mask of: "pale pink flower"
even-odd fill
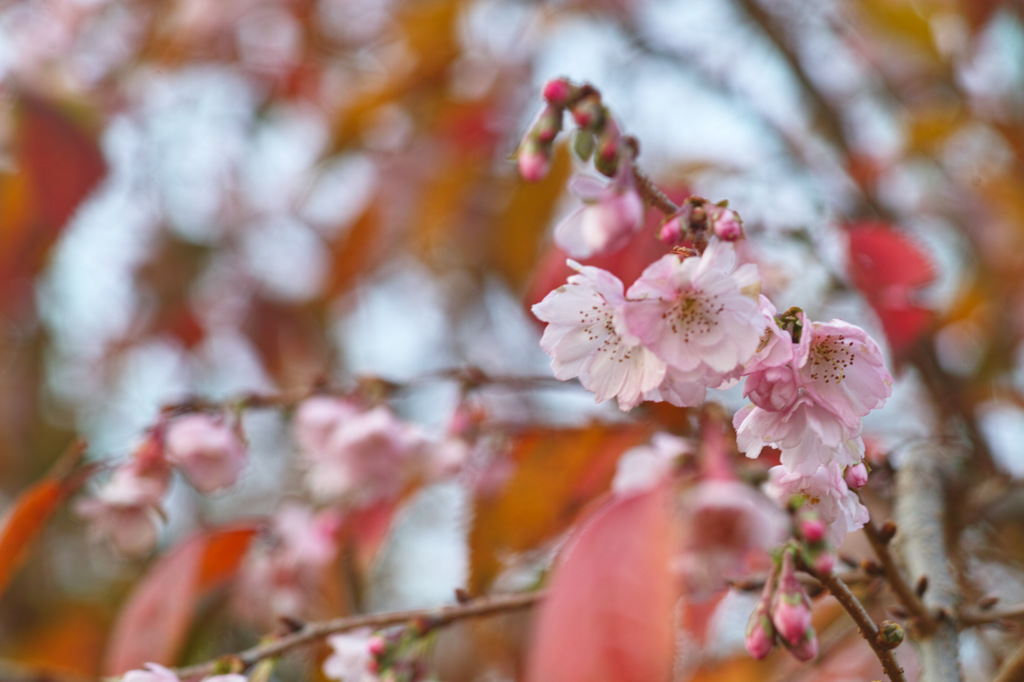
[[[564,381],[578,376],[583,386],[594,393],[598,403],[616,396],[620,409],[629,410],[640,402],[644,394],[658,387],[665,376],[666,365],[644,347],[637,338],[626,329],[624,311],[630,304],[624,299],[622,281],[605,270],[568,261],[578,274],[571,276],[566,284],[553,291],[531,309],[540,320],[548,323],[541,340],[541,346],[552,359],[551,366],[556,378]]]
[[[154,433],[137,450],[134,456],[115,470],[109,481],[98,490],[94,497],[83,499],[77,504],[76,511],[82,517],[90,521],[92,534],[102,537],[108,537],[121,552],[128,555],[139,555],[150,551],[157,543],[159,524],[162,518],[160,508],[170,482],[170,469],[159,453],[159,448],[156,444],[159,436]]]
[[[270,542],[256,548],[243,565],[237,605],[249,618],[271,620],[281,616],[304,618],[308,616],[309,607],[316,594],[319,581],[324,571],[334,560],[338,547],[338,535],[342,521],[337,512],[330,510],[315,513],[307,507],[296,503],[285,503],[278,511],[273,520],[269,535]],[[252,599],[253,594],[262,595],[259,600]]]
[[[710,593],[724,587],[728,580],[740,577],[750,570],[749,561],[764,556],[766,551],[776,546],[785,539],[788,528],[788,520],[785,514],[770,500],[753,487],[735,480],[710,479],[701,481],[684,493],[680,501],[680,506],[686,519],[685,542],[676,564],[688,589],[697,594]]]
[[[378,682],[379,677],[370,669],[375,657],[371,649],[375,646],[375,639],[368,628],[328,636],[327,642],[333,650],[331,654],[324,662],[322,668],[323,674],[330,679],[342,682]]]
[[[713,234],[724,241],[735,241],[743,237],[742,222],[737,214],[730,209],[723,206],[713,205],[707,208],[708,214],[708,218]]]
[[[734,417],[738,448],[750,458],[757,458],[765,445],[775,447],[781,451],[781,462],[788,470],[809,474],[822,465],[833,463],[846,467],[864,459],[864,445],[858,422],[856,431],[851,432],[831,411],[815,402],[808,395],[799,395],[796,401],[786,409],[779,411],[766,410],[754,405],[748,405],[738,411]]]
[[[366,506],[382,500],[395,500],[413,480],[423,475],[428,468],[427,449],[429,444],[419,429],[397,418],[387,407],[379,406],[339,423],[319,450],[305,453],[306,483],[317,498],[325,500],[341,500],[355,506]]]
[[[346,421],[356,417],[362,410],[352,402],[332,396],[324,395],[316,395],[302,401],[295,413],[292,423],[293,435],[303,452],[309,454],[322,451],[335,428]]]
[[[628,450],[620,457],[615,476],[612,482],[612,490],[616,495],[630,495],[651,489],[671,473],[679,458],[687,454],[694,454],[694,444],[688,439],[660,432],[653,435],[649,444],[635,447]]]
[[[201,682],[247,682],[247,678],[243,675],[239,674],[224,674],[220,675],[217,675],[204,678]]]
[[[557,245],[574,258],[588,258],[593,255],[619,248],[644,225],[644,204],[636,189],[628,167],[630,163],[620,163],[621,170],[613,181],[607,184],[589,176],[577,175],[570,182],[570,190],[585,204],[556,227],[554,237]]]
[[[238,434],[223,418],[198,413],[183,416],[171,421],[167,428],[165,447],[168,461],[180,469],[191,484],[200,492],[209,493],[234,485],[246,463],[246,448]]]
[[[180,682],[176,674],[165,667],[154,663],[145,663],[146,670],[130,670],[125,673],[122,678],[122,682]]]
[[[861,503],[857,495],[850,490],[844,480],[842,467],[833,463],[817,468],[812,474],[804,474],[788,471],[782,466],[773,467],[769,472],[769,481],[766,485],[766,492],[781,505],[785,505],[795,495],[803,495],[810,509],[817,512],[828,527],[828,540],[837,548],[847,534],[863,527],[869,518],[868,510]]]
[[[707,387],[717,387],[722,375],[734,372],[754,355],[765,330],[765,317],[759,312],[757,295],[758,279],[756,266],[748,263],[735,270],[735,253],[731,244],[713,240],[702,256],[682,259],[675,255],[666,255],[648,267],[628,291],[630,305],[625,308],[626,327],[655,355],[670,366],[684,372],[699,371],[704,373]]]
[[[551,162],[550,153],[546,147],[534,142],[528,142],[523,145],[517,154],[517,161],[520,174],[523,179],[532,182],[540,181],[546,176],[550,169]]]

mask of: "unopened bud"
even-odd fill
[[[540,142],[546,145],[551,143],[562,129],[562,121],[563,117],[561,109],[552,105],[548,105],[541,113],[532,130],[532,135]]]
[[[789,646],[786,648],[794,657],[803,662],[809,661],[816,657],[818,652],[818,643],[816,634],[813,628],[808,628],[807,635],[798,644]]]
[[[795,549],[790,548],[785,551],[777,590],[772,608],[771,620],[781,638],[791,646],[796,646],[804,639],[811,624],[810,602],[796,576],[795,569]]]
[[[712,208],[712,228],[715,235],[720,239],[724,241],[736,241],[743,236],[740,217],[730,209],[721,206],[717,206]]]
[[[661,226],[659,233],[659,237],[661,241],[667,244],[672,245],[676,244],[682,241],[684,233],[681,219],[677,213],[665,221]]]
[[[798,529],[801,537],[809,543],[817,543],[822,542],[825,538],[827,530],[826,524],[817,513],[810,512],[798,521]]]
[[[603,127],[605,116],[605,112],[598,97],[594,96],[590,96],[583,99],[571,108],[571,113],[576,123],[580,128],[600,131]]]
[[[593,153],[596,145],[594,136],[591,132],[583,130],[577,130],[573,137],[572,148],[577,157],[582,161],[588,161]]]
[[[888,649],[893,649],[899,646],[904,640],[904,631],[901,625],[892,621],[886,620],[880,624],[879,631],[876,637],[876,643],[883,648]]]
[[[857,489],[864,486],[868,479],[868,471],[864,463],[862,462],[850,466],[845,470],[844,479],[849,488],[853,489]]]
[[[565,78],[550,79],[543,88],[543,95],[544,99],[553,105],[560,107],[565,107],[573,95],[576,88]]]
[[[982,610],[988,610],[994,607],[999,601],[999,597],[989,595],[984,597],[978,601],[978,608]]]
[[[775,646],[776,638],[774,629],[770,620],[759,606],[752,614],[748,622],[745,641],[745,648],[752,657],[758,660],[765,658]]]
[[[813,558],[812,565],[815,572],[819,575],[826,576],[830,576],[833,572],[836,560],[834,553],[826,549],[821,551]]]
[[[918,580],[915,585],[915,592],[918,597],[923,597],[928,588],[929,584],[929,580],[927,575],[922,575]]]
[[[525,180],[535,182],[544,178],[550,170],[550,154],[547,148],[531,139],[527,139],[519,150],[517,161],[521,177]]]
[[[377,636],[369,638],[368,646],[368,650],[374,657],[378,657],[384,653],[387,648],[387,644],[384,638]]]
[[[896,535],[898,528],[895,522],[891,520],[886,520],[879,529],[878,533],[883,542],[889,543]]]

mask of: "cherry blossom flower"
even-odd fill
[[[658,387],[665,377],[666,365],[640,344],[638,339],[626,329],[624,311],[629,304],[623,296],[623,286],[620,280],[607,271],[569,261],[578,274],[571,276],[566,284],[553,291],[531,309],[540,320],[548,323],[541,340],[541,346],[552,359],[551,366],[556,378],[562,381],[577,377],[585,388],[593,392],[598,403],[616,396],[620,408],[627,411],[638,404],[645,393]]]
[[[318,453],[324,449],[334,429],[344,422],[357,416],[362,410],[352,402],[331,396],[317,395],[306,399],[298,406],[292,424],[294,437],[302,450],[307,454]]]
[[[688,439],[665,433],[657,433],[652,436],[650,444],[631,448],[620,457],[612,486],[613,493],[620,495],[629,495],[649,490],[665,477],[671,474],[677,460],[684,455],[694,453],[693,443]]]
[[[201,682],[247,682],[247,678],[243,675],[239,674],[224,674],[220,675],[217,675],[204,678]]]
[[[555,230],[554,238],[557,245],[572,257],[584,259],[603,252],[616,250],[624,245],[632,235],[642,228],[644,216],[644,204],[636,189],[630,170],[631,164],[623,162],[615,178],[608,184],[589,176],[577,175],[570,182],[570,190],[584,202],[583,206],[563,221]]]
[[[366,506],[382,500],[396,500],[405,488],[415,479],[424,475],[429,465],[427,454],[429,443],[419,429],[399,419],[384,405],[355,415],[337,424],[319,449],[304,452],[307,485],[316,497],[323,500],[341,500],[355,506]]]
[[[178,676],[172,671],[163,666],[153,663],[145,663],[146,670],[130,670],[125,673],[122,678],[122,682],[180,682]]]
[[[170,482],[170,468],[162,456],[159,442],[160,434],[152,433],[137,449],[132,458],[117,468],[108,482],[99,489],[94,497],[83,499],[76,506],[77,514],[90,521],[92,533],[97,536],[108,537],[121,552],[128,555],[139,555],[150,551],[156,543],[162,514],[160,508]]]
[[[200,492],[209,493],[231,486],[236,482],[246,463],[246,448],[236,431],[221,418],[203,414],[189,414],[171,421],[167,428],[165,445],[167,460],[179,468],[191,484]]]
[[[376,659],[372,650],[376,645],[376,639],[368,628],[332,635],[327,638],[327,642],[334,650],[322,665],[323,674],[330,679],[342,682],[378,682],[379,678],[371,668]]]
[[[713,240],[702,256],[682,259],[675,255],[666,255],[648,267],[628,291],[629,304],[624,311],[627,329],[659,358],[673,368],[685,372],[699,371],[704,373],[705,385],[714,388],[722,381],[722,375],[734,372],[754,355],[765,329],[765,319],[758,309],[757,288],[759,283],[756,266],[748,263],[735,270],[735,253],[731,244]]]
[[[323,571],[332,564],[337,552],[339,531],[343,520],[335,510],[326,510],[316,513],[307,507],[296,503],[285,503],[275,515],[269,534],[271,542],[257,548],[243,564],[237,607],[250,619],[272,621],[281,616],[303,619],[308,616],[309,607],[316,593]],[[252,594],[259,594],[263,598],[256,600],[252,599]]]
[[[842,467],[834,463],[819,467],[809,475],[785,470],[784,466],[773,467],[769,472],[769,481],[766,485],[766,492],[781,505],[785,505],[795,495],[803,495],[810,509],[817,512],[828,527],[828,540],[834,546],[838,547],[847,534],[863,527],[869,518],[868,512],[855,493],[851,491],[844,480]]]

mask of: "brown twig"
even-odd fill
[[[1004,621],[1020,620],[1024,619],[1024,604],[1018,604],[1018,605],[996,609],[960,609],[957,614],[957,620],[963,626],[970,626],[994,624]]]
[[[278,656],[294,649],[320,641],[332,634],[365,627],[376,629],[413,622],[424,622],[434,629],[460,620],[487,616],[530,608],[544,598],[545,593],[540,591],[477,598],[466,603],[434,608],[352,616],[307,624],[295,632],[219,659],[181,668],[175,671],[181,679],[188,679],[214,674],[228,664],[242,665],[245,669],[261,660]]]
[[[1010,657],[1005,660],[993,679],[992,682],[1018,682],[1024,678],[1024,644],[1021,644]]]
[[[870,519],[864,527],[865,533],[881,566],[885,579],[901,603],[915,620],[915,627],[921,632],[926,634],[932,632],[936,626],[936,621],[914,589],[909,585],[896,563],[890,549],[890,541],[883,537]]]
[[[882,666],[886,674],[892,682],[906,682],[904,671],[895,658],[891,650],[883,646],[878,640],[879,628],[857,598],[839,576],[833,575],[815,575],[818,579],[846,610],[857,625],[863,637],[871,647]]]
[[[668,216],[677,212],[681,209],[664,194],[646,174],[634,163],[632,167],[633,176],[637,184],[637,189],[640,195],[646,203]]]

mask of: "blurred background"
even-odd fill
[[[393,398],[405,417],[440,430],[466,395],[466,382],[444,373],[451,368],[475,367],[490,375],[536,377],[549,372],[528,307],[565,278],[564,259],[550,244],[551,228],[575,206],[564,185],[578,163],[563,146],[545,182],[520,182],[510,156],[540,107],[540,86],[555,75],[595,84],[624,129],[641,140],[640,164],[669,191],[727,200],[744,219],[747,258],[760,263],[766,290],[781,307],[800,305],[815,319],[840,318],[863,325],[884,344],[900,379],[889,407],[866,423],[876,450],[897,453],[900,443],[948,429],[970,441],[981,463],[973,475],[992,481],[978,515],[962,522],[973,590],[1024,595],[1018,477],[1024,473],[1024,4],[1018,0],[593,0],[538,2],[499,0],[27,0],[0,3],[0,509],[47,472],[76,434],[88,440],[91,459],[126,456],[163,406],[196,395],[214,400],[379,379],[404,385]],[[0,604],[0,656],[94,674],[119,602],[150,560],[125,561],[90,543],[79,519],[61,512]],[[466,491],[442,486],[413,499],[420,521],[388,542],[369,604],[375,608],[438,603],[465,580]],[[244,415],[254,463],[239,488],[210,500],[176,486],[163,543],[171,547],[188,529],[271,512],[297,486],[285,416],[271,409]],[[624,419],[612,406],[595,406],[579,387],[538,384],[480,389],[474,398],[502,423],[577,426],[589,418]],[[769,679],[736,654],[735,622],[709,651],[703,679]],[[966,658],[981,680],[998,656],[998,643],[979,638]],[[628,253],[659,254],[653,226]]]

